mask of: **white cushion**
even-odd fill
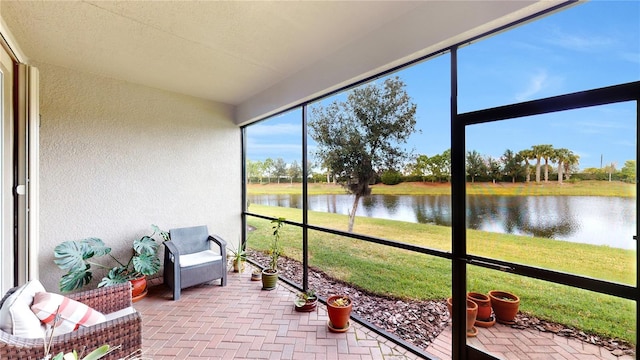
[[[46,291],[38,280],[32,280],[20,287],[6,299],[0,311],[0,329],[5,332],[19,337],[28,338],[45,338],[46,328],[40,321],[36,315],[31,311],[30,307],[32,304],[36,293]]]
[[[114,319],[135,313],[137,311],[131,306],[128,307],[105,315],[104,315],[106,321],[110,321]]]
[[[211,250],[207,250],[199,252],[185,255],[180,255],[179,260],[181,267],[187,267],[197,265],[222,259],[222,256]]]
[[[54,331],[54,335],[59,335],[71,332],[83,327],[88,327],[105,321],[105,316],[101,313],[82,303],[59,294],[43,292],[35,293],[34,301],[31,309],[42,322],[50,326],[55,326]]]

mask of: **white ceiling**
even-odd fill
[[[237,106],[239,123],[279,109],[429,52],[557,4],[558,1],[272,1],[23,1],[1,0],[0,15],[28,60],[56,65]]]

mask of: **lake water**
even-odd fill
[[[635,198],[569,196],[503,196],[469,195],[467,199],[467,228],[502,233],[542,237],[628,249],[636,249],[635,233],[636,221]],[[357,212],[358,216],[451,226],[451,204],[449,196],[441,195],[410,196],[406,195],[373,195],[362,199]],[[309,210],[343,214],[347,215],[353,203],[353,195],[315,195],[309,197]],[[266,205],[298,208],[302,207],[302,195],[248,195],[249,203]]]

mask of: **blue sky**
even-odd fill
[[[579,5],[480,41],[460,49],[458,55],[458,112],[464,112],[617,84],[640,80],[640,1],[600,1],[596,0]],[[620,169],[626,160],[636,159],[636,103],[623,103],[467,127],[467,150],[476,150],[484,156],[500,157],[506,148],[517,151],[539,144],[548,144],[569,149],[580,156],[580,168],[599,167],[614,162]],[[434,155],[450,148],[449,101],[449,55],[445,54],[390,75],[400,77],[407,85],[407,91],[417,105],[417,128],[421,131],[413,135],[408,146],[416,154]],[[288,164],[294,160],[301,162],[301,110],[294,110],[288,113],[248,127],[248,159],[257,160],[283,158]],[[344,96],[337,95],[321,102],[325,105]],[[315,146],[310,138],[310,151]]]

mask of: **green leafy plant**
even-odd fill
[[[55,360],[79,360],[77,359],[86,360],[96,360],[101,358],[107,355],[110,351],[109,345],[104,345],[87,354],[86,356],[82,357],[75,350],[66,354],[61,352],[56,355],[51,359]]]
[[[344,296],[337,298],[332,301],[331,305],[338,307],[344,307],[348,306],[351,302],[351,301],[347,296]]]
[[[67,292],[78,289],[88,284],[93,279],[92,266],[110,270],[97,286],[101,287],[126,282],[144,275],[149,276],[158,272],[161,264],[157,252],[159,245],[153,237],[157,235],[165,241],[169,239],[169,234],[152,224],[152,234],[133,241],[131,255],[127,262],[123,262],[114,257],[111,253],[111,248],[105,245],[101,239],[95,238],[88,238],[76,241],[65,241],[54,248],[55,264],[62,269],[69,271],[60,280],[59,285],[60,291]],[[116,263],[114,267],[93,261],[92,259],[106,256]]]
[[[280,240],[280,231],[285,224],[285,217],[280,217],[271,221],[273,232],[273,239],[269,253],[271,257],[268,269],[272,272],[277,272],[277,262],[280,255],[281,255],[282,249],[279,242]]]
[[[310,289],[305,292],[301,292],[297,294],[295,301],[294,299],[294,304],[299,307],[304,306],[307,302],[311,302],[318,299],[317,298],[317,297],[314,290]]]
[[[231,260],[232,265],[235,272],[242,272],[244,269],[244,261],[246,261],[246,255],[247,257],[246,248],[246,243],[240,242],[240,246],[236,249],[232,244],[226,249],[230,252],[227,254],[227,258]]]
[[[234,262],[239,261],[245,261],[247,256],[246,249],[246,243],[244,243],[240,242],[240,246],[237,249],[232,246],[234,245],[230,245],[227,249],[229,253],[226,258],[232,259]]]

